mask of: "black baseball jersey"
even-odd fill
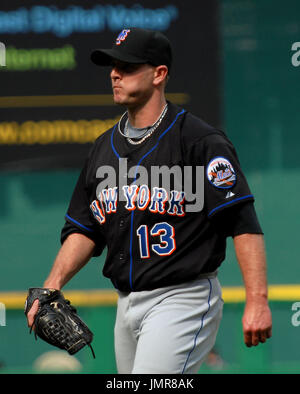
[[[110,278],[115,288],[125,292],[146,290],[183,283],[194,279],[200,274],[215,271],[225,258],[226,236],[218,227],[216,218],[226,211],[225,219],[230,222],[233,208],[254,199],[241,168],[236,152],[232,144],[223,132],[212,127],[190,113],[168,102],[167,114],[153,135],[142,143],[133,145],[119,133],[117,124],[99,137],[93,145],[77,183],[66,216],[65,235],[71,229],[83,233],[95,241],[97,256],[107,247],[107,255],[103,270],[104,276]]]

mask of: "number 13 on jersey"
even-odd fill
[[[169,224],[165,222],[155,224],[149,231],[148,225],[141,225],[137,230],[137,235],[139,239],[139,243],[140,255],[142,259],[150,258],[149,235],[152,237],[159,237],[159,243],[152,244],[151,247],[153,252],[160,256],[166,256],[170,255],[175,251],[176,247],[175,236],[175,232],[174,227]]]

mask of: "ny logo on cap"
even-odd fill
[[[116,45],[120,45],[127,37],[130,31],[129,29],[124,29],[119,35],[116,40]]]

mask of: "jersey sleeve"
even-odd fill
[[[94,256],[99,256],[102,252],[106,245],[105,238],[101,231],[90,210],[89,197],[89,191],[86,180],[87,176],[87,172],[88,160],[87,160],[81,172],[72,195],[71,199],[65,218],[66,222],[61,233],[61,242],[63,243],[66,238],[72,233],[79,233],[83,234],[94,241],[96,245]]]
[[[222,210],[219,214],[212,217],[212,222],[215,227],[217,231],[226,237],[234,237],[243,234],[264,234],[260,225],[255,209],[254,205],[252,201],[248,201],[243,204],[239,204],[235,205],[229,210]]]
[[[251,192],[245,176],[241,168],[239,160],[235,149],[233,145],[226,136],[220,131],[209,135],[203,138],[202,145],[202,158],[204,162],[204,208],[208,217],[210,218],[224,210],[247,201],[254,201],[254,197]]]

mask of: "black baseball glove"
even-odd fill
[[[72,355],[76,353],[87,344],[90,348],[95,359],[95,355],[91,345],[93,338],[93,334],[82,320],[78,316],[75,308],[71,305],[69,301],[65,299],[61,291],[53,289],[43,288],[30,288],[25,304],[25,316],[29,312],[35,300],[39,299],[39,307],[33,323],[35,334],[35,338],[39,337],[48,343],[66,351]],[[33,327],[30,327],[30,334],[31,332]]]

